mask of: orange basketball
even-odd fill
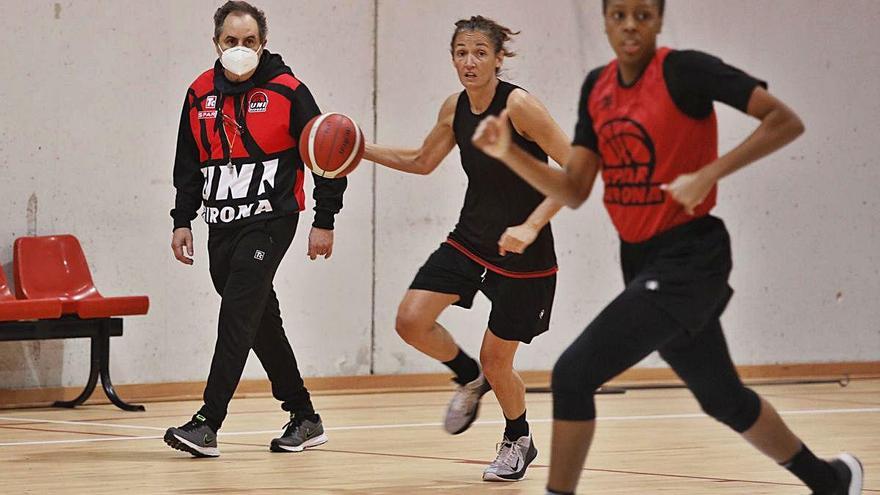
[[[365,144],[364,135],[354,120],[344,114],[336,113],[326,113],[312,118],[305,126],[300,136],[299,143],[299,151],[304,164],[316,174],[326,178],[339,178],[351,173],[356,167],[364,154]]]

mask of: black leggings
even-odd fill
[[[760,398],[743,385],[732,363],[719,318],[732,293],[726,281],[731,268],[730,241],[722,221],[713,217],[703,217],[659,235],[641,244],[621,243],[621,257],[626,289],[599,314],[557,361],[552,376],[555,419],[580,421],[596,419],[594,393],[603,384],[634,365],[656,350],[692,391],[705,412],[738,432],[743,432],[754,424],[760,412]]]
[[[713,318],[701,332],[691,336],[667,313],[642,299],[638,294],[624,292],[607,307],[599,315],[561,356],[554,367],[552,381],[555,419],[580,421],[596,419],[594,393],[604,383],[636,364],[656,349],[685,383],[697,399],[705,412],[738,432],[743,432],[753,425],[760,413],[760,400],[754,392],[743,385],[732,363],[719,320]]]

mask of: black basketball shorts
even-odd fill
[[[534,337],[548,330],[556,284],[556,274],[536,278],[516,278],[498,274],[471,259],[448,244],[444,242],[428,259],[418,272],[409,288],[447,294],[456,294],[460,298],[454,305],[467,309],[472,307],[474,296],[479,290],[493,303],[487,328],[500,339],[530,343]]]

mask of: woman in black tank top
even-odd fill
[[[397,310],[396,330],[405,341],[427,355],[444,363],[455,373],[459,387],[448,407],[444,428],[453,435],[465,431],[476,417],[481,396],[493,388],[507,420],[504,437],[496,460],[482,473],[485,481],[508,481],[521,479],[536,453],[525,417],[525,387],[512,365],[517,346],[548,329],[555,284],[556,261],[549,221],[561,206],[544,196],[495,159],[476,149],[470,141],[480,119],[508,110],[515,141],[545,165],[549,154],[557,163],[565,163],[571,150],[569,140],[536,97],[496,77],[505,57],[514,56],[504,44],[515,32],[479,15],[457,22],[451,45],[452,60],[464,91],[450,95],[441,106],[437,123],[419,148],[395,148],[367,143],[364,158],[396,170],[423,175],[430,174],[457,144],[460,148],[462,165],[468,177],[468,188],[459,221],[447,239],[419,271]],[[483,292],[493,304],[478,363],[460,349],[448,331],[435,321],[450,304],[469,308],[476,291]]]

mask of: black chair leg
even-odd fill
[[[84,403],[92,394],[96,387],[99,374],[100,364],[100,336],[91,336],[90,366],[89,379],[84,389],[77,398],[70,401],[57,401],[53,403],[53,407],[68,408],[73,408]]]
[[[117,394],[110,379],[109,366],[110,331],[108,325],[102,325],[99,339],[100,341],[100,376],[103,390],[111,401],[117,407],[126,411],[145,411],[144,405],[136,405],[130,404],[122,400]]]

